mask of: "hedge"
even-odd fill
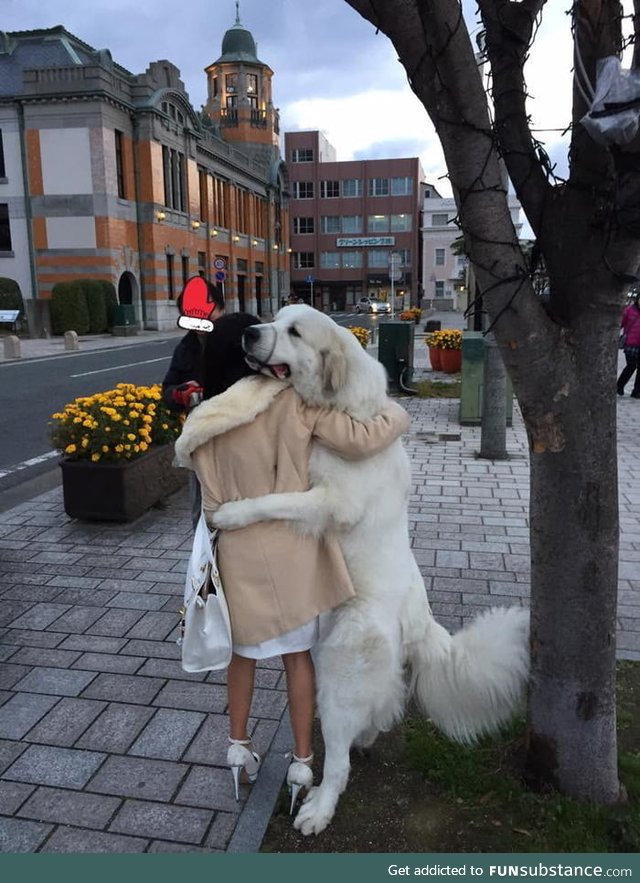
[[[23,299],[19,285],[15,280],[5,277],[0,277],[0,310],[20,310],[21,314],[24,315],[24,304]]]
[[[109,328],[110,307],[118,303],[116,292],[112,283],[105,280],[80,279],[67,282],[57,283],[53,288],[51,302],[51,315],[54,334],[62,334],[67,331],[74,330],[79,334],[96,333],[105,333]]]

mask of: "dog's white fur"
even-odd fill
[[[402,716],[409,691],[413,692],[423,712],[448,736],[466,743],[501,726],[518,707],[528,675],[528,613],[522,607],[491,609],[452,637],[435,621],[429,606],[424,584],[410,547],[407,512],[410,477],[409,461],[399,440],[382,453],[362,462],[346,462],[318,445],[313,452],[310,465],[313,488],[307,492],[275,495],[225,504],[215,515],[216,525],[228,529],[262,520],[287,519],[316,536],[328,528],[337,529],[357,597],[334,611],[315,652],[319,712],[325,745],[325,760],[322,784],[311,791],[293,823],[303,834],[320,833],[332,819],[338,799],[348,782],[350,746],[369,746],[379,732],[387,730]],[[352,334],[309,306],[293,305],[281,309],[273,323],[260,326],[255,340],[245,340],[245,350],[264,364],[288,364],[293,385],[307,403],[339,408],[361,420],[379,413],[386,401],[386,379],[382,365],[367,355]],[[404,668],[409,666],[411,676],[408,684]]]

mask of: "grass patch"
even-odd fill
[[[421,380],[416,383],[415,387],[419,398],[460,398],[460,394],[461,384],[460,380],[451,381]]]
[[[293,829],[285,791],[271,820],[261,851],[269,852],[356,853],[360,852],[455,853],[555,852],[559,853],[638,852],[640,846],[640,663],[624,662],[618,663],[619,770],[629,801],[615,806],[597,806],[572,800],[553,791],[538,794],[528,789],[520,775],[524,756],[525,720],[516,721],[508,730],[471,748],[447,741],[426,721],[410,714],[401,725],[380,736],[366,757],[352,750],[350,780],[331,825],[317,837],[304,838]],[[322,740],[316,720],[314,740],[316,751],[316,784],[321,779]]]

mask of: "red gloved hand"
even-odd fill
[[[203,389],[196,381],[189,381],[176,387],[172,392],[172,398],[175,403],[186,410],[188,409],[191,403],[191,398],[194,394],[201,396]]]

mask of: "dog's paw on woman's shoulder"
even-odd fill
[[[247,525],[249,521],[246,517],[246,505],[241,501],[224,503],[216,510],[211,519],[212,524],[216,528],[224,530],[233,530]]]

